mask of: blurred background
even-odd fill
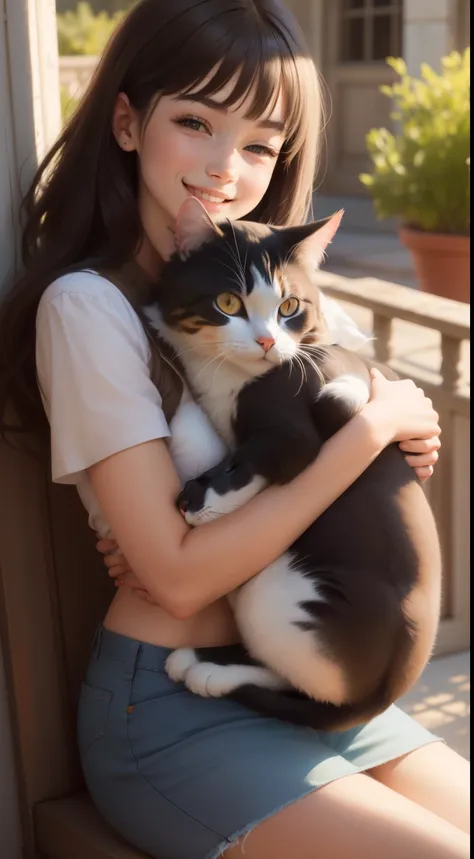
[[[327,121],[321,165],[317,179],[316,213],[324,215],[343,206],[345,210],[342,234],[331,250],[330,264],[333,270],[349,267],[353,273],[372,274],[411,286],[417,282],[409,250],[400,244],[397,238],[398,224],[396,216],[377,219],[369,190],[360,181],[360,174],[369,171],[372,163],[368,150],[367,136],[371,129],[382,127],[393,128],[393,101],[379,89],[396,82],[398,75],[386,62],[387,57],[404,58],[409,75],[419,76],[422,64],[427,64],[437,71],[441,69],[442,59],[454,50],[462,51],[470,45],[470,0],[317,0],[286,0],[286,4],[298,18],[324,82]],[[78,3],[74,0],[57,0],[62,113],[67,119],[86,86],[103,46],[126,9],[134,5],[134,0],[93,0]]]

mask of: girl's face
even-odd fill
[[[257,120],[246,119],[249,106],[248,98],[236,108],[224,109],[222,104],[236,83],[232,81],[218,94],[207,100],[197,96],[162,96],[142,130],[130,107],[127,148],[137,149],[139,161],[139,206],[145,232],[151,245],[160,253],[166,255],[173,249],[172,231],[179,208],[189,195],[200,199],[214,221],[242,218],[250,213],[262,199],[269,185],[284,139],[284,104],[281,95],[273,109]],[[122,125],[117,106],[114,128],[119,144],[122,138],[116,127]]]

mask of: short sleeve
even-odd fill
[[[160,395],[150,377],[148,343],[139,319],[131,306],[113,284],[94,274],[76,273],[59,288],[58,281],[46,290],[38,309],[36,325],[36,357],[38,380],[51,431],[52,479],[60,483],[77,483],[78,474],[95,463],[119,451],[153,439],[169,436],[170,432],[162,408]]]

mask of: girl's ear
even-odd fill
[[[214,224],[207,211],[200,201],[195,197],[188,197],[181,206],[177,216],[175,227],[175,240],[177,250],[183,260],[187,258],[190,253],[198,249],[206,242],[222,234],[218,227]]]
[[[118,145],[125,151],[130,152],[139,150],[140,136],[140,126],[136,110],[131,105],[128,97],[125,93],[120,92],[116,99],[113,112],[112,123],[112,130]]]

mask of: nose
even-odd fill
[[[265,353],[266,353],[273,347],[275,343],[275,339],[271,337],[262,337],[264,336],[256,338],[256,342],[261,345]]]
[[[207,175],[212,178],[217,178],[224,182],[236,182],[238,178],[237,162],[237,154],[235,150],[231,151],[222,151],[216,152],[214,156],[207,166],[206,171]]]
[[[178,504],[179,510],[182,514],[183,515],[188,511],[190,504],[189,500],[185,498],[184,498],[180,500]]]

